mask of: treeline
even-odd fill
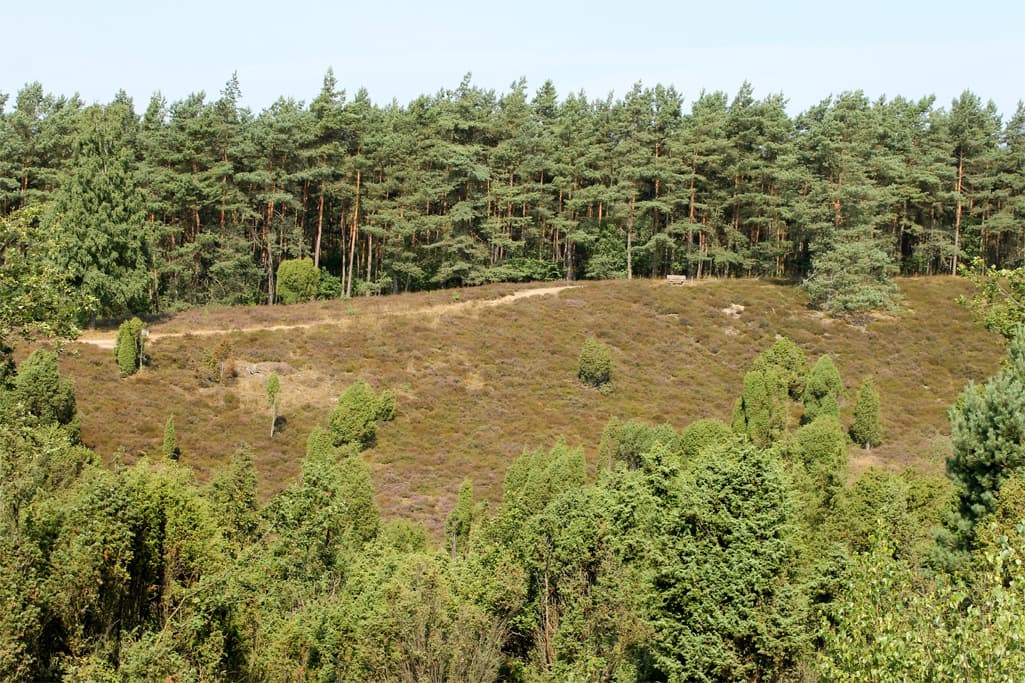
[[[730,422],[702,419],[682,429],[613,418],[601,434],[597,478],[587,477],[583,450],[562,444],[524,454],[509,464],[498,509],[476,501],[470,481],[463,482],[440,539],[403,520],[381,520],[363,450],[374,443],[379,425],[403,410],[392,393],[355,383],[308,438],[298,481],[260,505],[252,453],[244,446],[204,485],[180,462],[172,421],[164,433],[163,455],[108,467],[78,442],[74,397],[51,352],[35,351],[0,386],[0,605],[0,677],[6,680],[185,681],[562,681],[1011,680],[1025,668],[1025,572],[1025,426],[1016,407],[1025,393],[1025,328],[1021,328],[1001,372],[981,386],[969,386],[950,411],[953,448],[948,477],[869,470],[848,484],[847,450],[882,441],[879,399],[868,377],[859,392],[852,425],[842,424],[840,371],[827,355],[810,367],[801,349],[783,337],[752,362]]]
[[[12,99],[0,93],[0,211],[5,215],[38,201],[48,205],[47,223],[65,237],[60,262],[105,316],[206,303],[274,302],[276,269],[281,260],[308,257],[323,271],[322,297],[530,279],[686,275],[805,277],[817,256],[830,253],[837,244],[869,239],[903,274],[953,273],[959,263],[978,257],[991,266],[1017,265],[1025,255],[1025,107],[1020,105],[1005,124],[994,105],[967,91],[944,109],[931,98],[869,101],[861,92],[843,92],[791,118],[781,94],[757,99],[747,83],[732,98],[723,92],[703,93],[688,107],[674,88],[635,86],[620,99],[559,96],[550,81],[530,95],[523,80],[501,93],[480,89],[465,78],[458,88],[420,97],[406,105],[376,105],[363,90],[349,98],[328,71],[321,92],[308,104],[284,98],[258,114],[240,106],[240,85],[233,77],[216,100],[199,93],[172,104],[156,94],[140,116],[123,92],[107,105],[86,106],[79,98],[48,95],[37,82],[26,86]]]

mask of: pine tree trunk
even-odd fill
[[[964,171],[964,155],[963,151],[959,156],[958,176],[956,190],[957,194],[957,198],[955,218],[955,235],[951,274],[956,275],[958,263],[960,230],[963,204],[962,201],[962,195]]]
[[[320,256],[323,224],[324,212],[324,184],[322,180],[321,189],[318,205],[318,216],[317,229],[314,252],[314,267],[319,269],[319,262]]]
[[[635,203],[636,195],[631,197],[630,210],[628,219],[627,240],[627,248],[626,252],[627,264],[627,279],[632,280],[632,246],[634,222]]]
[[[349,254],[347,278],[345,293],[346,298],[351,297],[354,261],[355,257],[355,248],[358,226],[360,196],[361,176],[361,172],[358,168],[356,176],[356,190],[353,215],[353,221],[350,230],[350,237]]]

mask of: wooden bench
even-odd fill
[[[679,285],[686,284],[687,280],[687,275],[673,275],[669,274],[671,275],[667,275],[667,282],[671,285]]]

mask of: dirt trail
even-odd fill
[[[476,300],[428,306],[417,309],[379,313],[379,317],[394,317],[424,315],[447,315],[471,310],[505,305],[524,298],[554,294],[577,286],[575,285],[562,285],[549,287],[524,290],[495,299]],[[324,325],[346,325],[358,320],[350,317],[317,320],[300,323],[273,325],[238,326],[230,328],[209,328],[193,329],[186,332],[173,332],[163,333],[151,330],[148,338],[151,343],[160,339],[189,336],[207,336],[237,332],[273,331],[301,329]],[[117,331],[109,332],[85,332],[75,341],[92,345],[105,349],[114,349]]]

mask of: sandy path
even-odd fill
[[[394,317],[420,315],[447,315],[471,310],[505,305],[524,298],[554,294],[573,287],[577,285],[563,285],[557,286],[524,290],[495,299],[476,300],[435,305],[412,310],[389,312],[378,314],[383,317]],[[148,339],[150,343],[165,338],[191,336],[206,336],[239,332],[271,331],[301,329],[324,325],[344,325],[354,322],[351,317],[318,320],[300,323],[276,325],[259,325],[227,328],[208,328],[194,329],[187,332],[175,332],[163,333],[151,330]],[[75,341],[89,344],[106,349],[114,349],[117,331],[109,332],[85,332]]]

